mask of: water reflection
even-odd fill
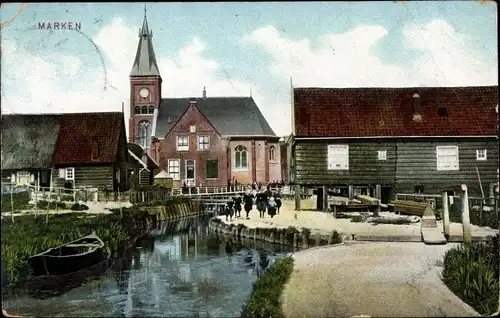
[[[122,260],[110,269],[99,279],[74,289],[60,296],[46,299],[35,299],[25,295],[3,300],[5,307],[15,313],[42,316],[99,316],[132,317],[159,316],[163,317],[238,316],[242,306],[250,294],[252,285],[258,274],[262,273],[261,267],[291,251],[285,248],[258,242],[234,239],[208,233],[208,219],[185,219],[177,222],[167,222],[160,224],[152,230],[149,236],[137,242],[137,247],[124,256]]]

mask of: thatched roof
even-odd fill
[[[47,115],[43,114],[37,115],[13,115],[2,115],[2,137],[1,141],[2,151],[2,169],[47,169],[52,167],[52,159],[59,130],[59,115]]]

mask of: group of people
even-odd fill
[[[232,198],[226,203],[225,208],[226,221],[232,220],[233,216],[237,218],[241,217],[241,212],[243,208],[246,213],[246,219],[249,219],[249,214],[255,207],[259,212],[259,216],[263,218],[266,212],[273,218],[277,213],[278,215],[282,203],[279,191],[275,192],[271,191],[269,184],[265,190],[260,186],[253,185],[251,189],[247,188],[243,197],[238,194]]]

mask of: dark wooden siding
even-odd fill
[[[120,190],[128,190],[130,186],[128,179],[128,162],[129,160],[127,143],[124,125],[123,123],[120,135],[117,154],[117,159],[115,165],[116,169],[120,169]]]
[[[489,141],[484,139],[475,138],[475,139],[456,141],[452,140],[446,141],[422,141],[400,142],[396,144],[398,156],[396,175],[397,182],[396,187],[396,192],[401,193],[413,193],[415,190],[415,185],[420,184],[424,185],[424,193],[440,193],[444,188],[454,186],[460,184],[466,184],[469,189],[469,195],[479,196],[481,193],[476,168],[477,165],[480,175],[482,185],[486,196],[489,191],[489,184],[497,182],[496,177],[496,171],[498,167],[498,140],[493,139]],[[459,171],[437,171],[436,146],[458,146],[459,158]],[[487,161],[476,160],[476,150],[487,149]]]
[[[349,184],[353,185],[376,184],[393,184],[397,193],[413,193],[416,185],[424,185],[424,193],[438,194],[445,188],[461,184],[467,184],[471,196],[481,195],[476,169],[476,164],[479,170],[485,195],[489,196],[489,185],[497,181],[498,158],[499,154],[498,140],[494,138],[487,139],[469,138],[458,141],[454,140],[445,141],[441,140],[384,140],[362,141],[355,140],[333,141],[296,141],[294,154],[296,162],[295,171],[298,183],[306,185],[318,185]],[[328,144],[349,144],[349,171],[327,170],[327,148]],[[455,146],[459,147],[459,171],[437,171],[436,146]],[[487,161],[476,161],[476,150],[487,149]],[[387,160],[378,160],[378,150],[387,150]]]
[[[309,142],[297,141],[295,146],[296,182],[303,184],[391,184],[394,182],[396,153],[395,152],[395,143],[385,143],[381,144],[373,142],[342,141],[320,142]],[[329,144],[349,145],[349,170],[327,170],[327,149]],[[378,160],[378,150],[387,150],[387,160]]]
[[[113,178],[114,174],[112,166],[90,166],[86,167],[75,167],[75,188],[86,187],[106,187],[113,188]],[[54,187],[63,188],[65,183],[66,182],[64,178],[59,178],[59,169],[54,169],[53,175]]]
[[[140,183],[143,187],[145,185],[151,185],[153,182],[152,177],[152,172],[147,170],[144,170],[140,171]]]

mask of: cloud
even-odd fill
[[[346,87],[444,85],[442,86],[498,85],[497,56],[481,56],[470,37],[460,33],[445,21],[435,20],[424,24],[409,24],[402,29],[403,40],[397,48],[407,61],[401,63],[387,62],[376,55],[374,48],[389,35],[384,27],[376,25],[359,25],[345,33],[323,34],[313,38],[293,39],[285,37],[273,25],[259,28],[242,38],[242,45],[254,45],[263,49],[270,57],[269,65],[264,61],[255,61],[256,65],[267,67],[271,75],[268,82],[250,83],[238,79],[236,74],[230,74],[225,71],[223,61],[216,61],[203,56],[208,44],[198,37],[190,38],[177,53],[170,57],[157,50],[156,55],[163,80],[162,97],[182,97],[201,96],[204,85],[208,96],[248,96],[250,92],[277,135],[287,135],[291,129],[290,95],[289,78],[293,77],[294,86]],[[128,25],[123,19],[117,18],[105,26],[89,41],[80,35],[67,41],[65,45],[74,45],[76,41],[88,44],[90,49],[82,50],[80,54],[69,54],[72,50],[59,49],[56,55],[40,53],[49,51],[22,45],[6,35],[1,38],[2,60],[2,113],[11,112],[31,113],[44,112],[118,111],[125,102],[125,114],[129,116],[129,74],[137,49],[137,26]]]
[[[345,33],[319,36],[315,39],[292,40],[286,38],[273,26],[262,27],[243,37],[243,43],[252,43],[262,48],[273,58],[269,69],[273,75],[278,78],[293,76],[294,86],[343,87],[400,86],[429,86],[433,85],[452,86],[492,85],[498,83],[496,56],[487,59],[475,50],[472,39],[458,32],[449,24],[442,20],[435,20],[422,25],[406,25],[403,30],[405,50],[401,53],[408,57],[407,65],[384,63],[373,51],[373,46],[389,34],[383,26],[369,25],[360,25]]]
[[[90,41],[82,36],[77,41],[86,41],[93,47],[85,52],[91,56],[84,60],[77,56],[69,55],[67,50],[55,56],[31,53],[29,47],[23,48],[14,40],[2,38],[2,113],[20,113],[102,111],[121,111],[121,105],[124,101],[127,119],[129,114],[129,74],[136,53],[138,41],[136,26],[128,26],[123,19],[117,18],[100,30],[92,40],[98,51]],[[163,57],[156,51],[160,72],[163,78],[162,95],[168,97],[200,96],[205,85],[209,96],[248,96],[252,85],[238,80],[223,70],[219,64],[202,56],[207,45],[200,39],[194,36],[173,58]],[[254,96],[258,104],[264,103],[264,99],[260,93],[258,87],[254,87]],[[14,83],[22,83],[22,88]]]
[[[417,74],[419,78],[426,81],[428,85],[459,86],[484,85],[498,84],[497,61],[497,56],[481,56],[475,47],[473,39],[463,34],[458,33],[451,25],[442,20],[435,20],[423,25],[419,25],[413,24],[405,26],[403,33],[405,37],[405,44],[416,53],[417,58],[413,61],[411,73]]]

